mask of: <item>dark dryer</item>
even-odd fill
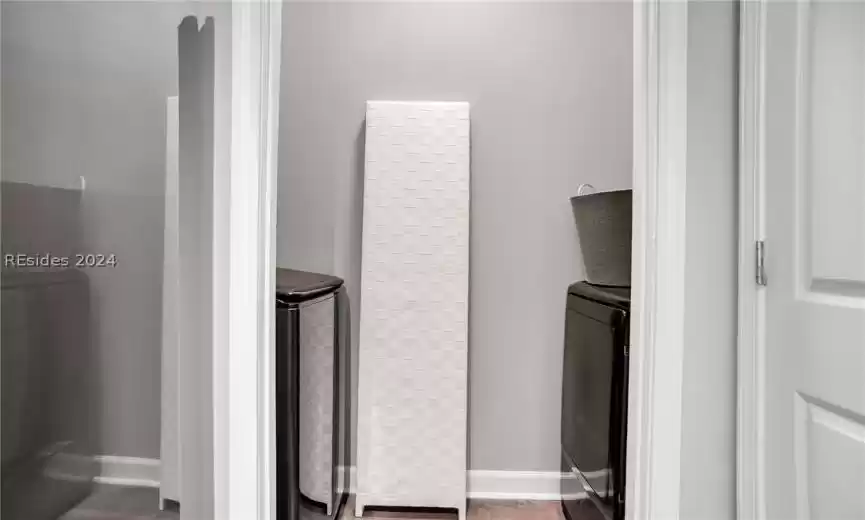
[[[568,289],[563,371],[561,440],[563,509],[569,520],[620,520],[624,518],[624,501],[629,332],[630,288],[594,286],[585,282],[577,282]]]

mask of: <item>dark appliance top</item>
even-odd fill
[[[628,311],[630,307],[631,290],[630,287],[617,287],[594,285],[584,281],[580,281],[570,285],[568,289],[568,294],[573,295],[596,302]]]
[[[276,292],[278,304],[297,304],[330,294],[338,290],[343,284],[343,280],[337,277],[324,274],[281,268],[276,269]]]

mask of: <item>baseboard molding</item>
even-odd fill
[[[160,484],[160,461],[156,459],[102,455],[90,457],[79,455],[60,454],[53,457],[47,472],[51,477],[67,480],[79,480],[93,474],[92,481],[101,484],[158,488]],[[467,476],[467,498],[487,500],[562,500],[562,476],[561,472],[525,471],[469,470]],[[356,494],[356,466],[340,468],[341,472],[347,472],[350,484],[349,493]],[[585,493],[566,494],[565,499],[576,499],[585,498]],[[576,480],[574,476],[564,478]],[[579,486],[575,481],[574,489]]]
[[[76,480],[89,479],[98,484],[160,488],[160,461],[156,459],[104,455],[93,456],[58,454],[53,456],[46,470],[46,474],[54,478],[65,480]],[[562,500],[562,476],[561,472],[525,471],[469,470],[467,476],[467,499],[486,500]],[[347,472],[350,485],[348,493],[356,494],[356,466],[339,468],[343,472]],[[587,497],[584,492],[565,495],[566,499],[579,499]],[[579,484],[574,476],[566,476],[575,481],[572,488],[579,489]]]
[[[557,501],[562,499],[562,476],[561,472],[524,471],[469,470],[467,474],[467,498],[478,500],[548,500]],[[340,468],[344,472],[348,472],[350,485],[349,494],[356,494],[356,466]],[[571,500],[586,498],[586,494],[582,492],[565,495],[564,498]],[[564,478],[574,480],[573,488],[579,489],[579,484],[574,476],[568,476]]]
[[[77,454],[58,453],[52,456],[46,465],[45,472],[46,476],[60,480],[70,480],[74,481],[89,480],[97,484],[159,488],[160,484],[161,467],[159,459],[103,455],[90,456]]]
[[[58,454],[52,457],[45,473],[54,478],[68,480],[77,480],[88,479],[100,484],[158,488],[160,484],[160,461],[156,459],[103,455],[90,457],[81,455]],[[562,500],[562,476],[560,472],[525,471],[469,470],[467,476],[467,498],[487,500]],[[356,467],[342,467],[340,471],[348,473],[350,487],[348,492],[352,494],[356,493]],[[585,493],[566,494],[565,499],[576,499],[585,498]],[[578,489],[579,484],[574,482],[573,488]],[[575,477],[564,477],[575,481]]]
[[[160,461],[156,459],[102,455],[94,457],[100,468],[99,474],[95,479],[97,483],[106,484],[134,486],[158,488],[160,484],[161,466]]]
[[[562,499],[562,474],[557,471],[507,471],[485,470],[468,470],[468,499],[497,500],[551,500],[556,501]],[[572,496],[568,495],[566,498],[573,499],[585,497],[584,493]],[[577,480],[574,477],[568,476],[564,478]]]

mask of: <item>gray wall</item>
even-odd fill
[[[91,316],[94,383],[100,415],[100,453],[147,457],[159,457],[161,305],[164,203],[165,97],[177,93],[177,26],[187,8],[180,2],[60,2],[2,2],[2,136],[2,170],[4,180],[54,187],[78,188],[80,175],[85,177],[88,185],[81,198],[82,250],[117,255],[118,267],[87,270],[91,286]]]
[[[631,183],[632,15],[630,2],[576,3],[286,3],[284,10],[279,180],[278,262],[281,266],[322,271],[346,278],[356,339],[359,293],[364,113],[366,100],[460,100],[472,104],[472,189],[470,321],[470,467],[476,469],[558,471],[561,365],[566,287],[583,275],[568,199],[584,181],[602,190],[629,188]]]
[[[738,111],[737,69],[738,65],[738,4],[734,2],[691,2],[688,7],[688,113],[687,188],[686,313],[681,474],[681,518],[705,520],[734,519],[736,514],[735,478],[736,474],[736,345],[737,303]]]

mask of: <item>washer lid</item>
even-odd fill
[[[284,303],[288,304],[305,302],[337,291],[343,284],[343,280],[337,277],[324,274],[289,269],[277,268],[276,273],[276,293],[279,300]]]

